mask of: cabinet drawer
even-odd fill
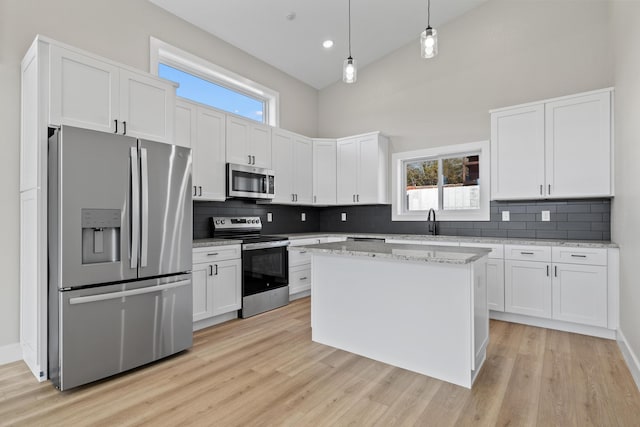
[[[537,246],[515,245],[505,245],[504,249],[505,253],[504,255],[505,259],[516,260],[536,261],[543,262],[551,262],[551,247],[547,246]]]
[[[297,250],[293,251],[289,251],[289,266],[291,267],[303,265],[309,265],[311,262],[311,253],[304,251],[300,251]]]
[[[309,290],[311,286],[311,270],[309,266],[298,266],[300,267],[289,268],[289,281],[290,293],[292,294],[307,290]]]
[[[500,244],[493,244],[477,243],[461,242],[460,245],[462,247],[469,247],[488,248],[492,251],[488,254],[488,258],[493,259],[504,259],[504,245]]]
[[[581,264],[607,266],[607,249],[588,248],[568,247],[552,247],[552,258],[554,263],[560,263]]]
[[[229,245],[225,246],[215,246],[193,249],[193,258],[192,262],[195,264],[205,262],[213,262],[225,260],[241,258],[241,245]]]

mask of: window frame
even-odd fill
[[[279,93],[236,73],[174,46],[154,37],[150,37],[150,73],[157,76],[159,64],[164,64],[244,95],[264,102],[265,107],[263,124],[279,127]],[[209,106],[228,114],[237,115],[232,112]],[[261,123],[252,119],[238,115],[239,117]],[[193,102],[198,102],[187,98],[177,97]]]
[[[436,212],[437,220],[452,221],[490,221],[490,167],[489,140],[437,147],[412,151],[395,153],[392,156],[392,221],[426,221],[427,211],[408,211],[406,204],[406,181],[405,164],[412,161],[427,160],[437,160],[439,164],[439,173],[441,170],[442,159],[460,156],[478,155],[480,167],[479,173],[480,195],[480,209],[467,209],[443,210],[441,206]],[[442,173],[438,175],[438,199],[442,202]]]

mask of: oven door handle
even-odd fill
[[[273,248],[282,247],[287,247],[290,243],[287,239],[286,241],[261,242],[244,244],[242,248],[244,250],[253,250]]]

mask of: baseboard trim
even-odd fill
[[[22,360],[22,351],[20,343],[7,344],[9,345],[0,346],[0,365],[11,363],[17,361]]]
[[[213,326],[238,318],[238,311],[231,311],[233,312],[223,314],[210,318],[201,320],[193,323],[193,331],[195,331]]]
[[[310,296],[311,292],[310,290],[306,290],[304,291],[298,292],[294,294],[290,294],[290,302],[298,299]]]
[[[490,311],[490,318],[493,319],[551,329],[581,334],[614,340],[616,339],[616,331],[611,329],[600,327],[579,324],[557,320],[540,318],[512,313],[507,313],[494,311]]]
[[[621,330],[618,330],[617,337],[617,342],[622,354],[625,361],[629,369],[638,389],[640,390],[640,362],[637,356],[628,344],[626,338]]]

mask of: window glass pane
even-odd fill
[[[163,78],[179,83],[176,94],[181,97],[214,107],[229,112],[263,123],[265,122],[265,102],[219,85],[213,83],[209,81],[183,71],[176,69],[165,64],[160,63],[158,67],[158,75]]]
[[[405,163],[407,211],[424,211],[432,208],[438,210],[438,161],[432,159],[428,160],[418,160]]]
[[[443,172],[443,209],[447,210],[468,209],[480,209],[479,174],[479,155],[473,155],[471,156],[446,158],[442,160]]]

